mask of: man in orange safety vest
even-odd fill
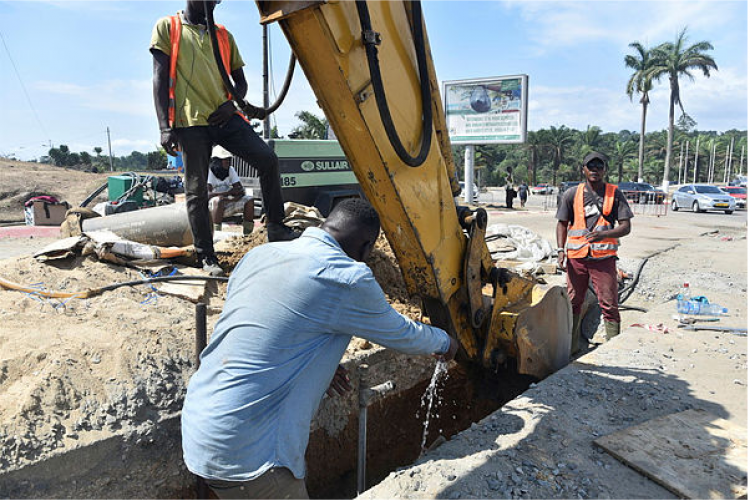
[[[578,353],[581,321],[580,312],[590,281],[595,289],[604,318],[606,340],[620,334],[620,322],[616,260],[619,238],[630,234],[633,215],[626,199],[616,185],[604,182],[608,158],[601,153],[591,152],[583,159],[582,172],[585,180],[576,187],[571,187],[562,195],[556,216],[558,223],[556,228],[558,265],[567,271],[568,291],[573,311],[573,326],[571,348],[571,354]]]
[[[161,133],[160,141],[167,153],[174,156],[179,147],[184,162],[187,211],[196,250],[200,262],[205,270],[213,275],[223,274],[214,252],[208,204],[207,178],[212,147],[217,144],[244,160],[258,170],[267,220],[268,241],[280,241],[292,239],[299,235],[283,224],[284,212],[280,183],[278,158],[272,150],[254,131],[246,119],[239,111],[225,87],[215,58],[206,20],[207,8],[212,13],[218,1],[189,0],[184,11],[160,19],[154,27],[150,47],[153,58],[153,91],[156,111]],[[243,69],[244,64],[232,35],[222,26],[216,25],[221,64],[234,84],[238,99],[243,99],[248,88]]]

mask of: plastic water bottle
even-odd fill
[[[707,315],[716,316],[728,313],[728,309],[723,307],[718,304],[714,304],[705,302],[700,302],[692,300],[684,300],[678,299],[677,308],[679,313],[683,314],[700,315]]]
[[[678,301],[683,300],[685,301],[690,300],[690,287],[689,283],[686,282],[682,284],[676,297]]]

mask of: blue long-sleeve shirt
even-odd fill
[[[358,336],[405,353],[416,354],[445,353],[451,341],[443,330],[412,321],[395,311],[387,302],[383,292],[367,266],[348,257],[329,234],[319,228],[309,228],[296,241],[262,245],[250,251],[236,267],[229,282],[227,300],[210,342],[201,356],[201,366],[190,380],[182,415],[182,434],[184,461],[190,471],[205,478],[238,481],[255,479],[272,467],[288,467],[297,479],[305,476],[305,452],[309,437],[310,423],[352,336]]]

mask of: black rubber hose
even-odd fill
[[[619,292],[619,303],[623,304],[632,294],[635,288],[638,283],[641,273],[645,265],[649,259],[649,257],[645,257],[640,263],[637,269],[633,279],[629,285]]]
[[[281,91],[277,99],[269,108],[257,107],[238,97],[236,90],[227,73],[223,63],[216,33],[216,29],[212,10],[207,7],[207,0],[203,1],[204,6],[206,21],[211,40],[213,54],[218,67],[219,72],[227,92],[231,95],[233,100],[249,118],[263,119],[278,109],[288,93],[294,72],[296,59],[293,52],[290,56],[290,59],[286,77]]]
[[[379,113],[389,140],[396,153],[403,163],[411,167],[417,167],[423,164],[429,152],[431,145],[433,116],[432,115],[432,105],[426,57],[421,5],[420,1],[412,1],[412,14],[414,43],[420,80],[423,119],[422,136],[420,150],[417,156],[413,157],[407,152],[402,143],[395,128],[389,109],[380,71],[377,46],[380,42],[378,33],[373,32],[366,0],[355,0],[362,30],[362,39],[365,47],[370,75]]]
[[[84,201],[80,203],[79,207],[85,207],[95,198],[108,187],[108,182],[106,182],[103,184],[88,196]]]

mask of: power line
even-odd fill
[[[49,136],[34,107],[32,102],[21,77],[10,51],[1,32],[0,33],[0,40],[2,42],[12,66],[18,79],[24,94],[31,109],[40,127],[44,134],[44,136],[48,138]]]

